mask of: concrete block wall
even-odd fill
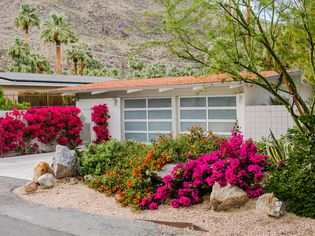
[[[282,134],[286,133],[287,129],[293,127],[294,123],[290,115],[287,111],[284,106],[278,105],[267,105],[265,106],[246,106],[245,111],[245,134],[246,138],[251,138],[254,140],[259,141],[263,137],[268,137],[270,133],[270,128],[278,139]]]

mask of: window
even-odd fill
[[[214,132],[218,134],[225,135],[229,135],[235,123],[237,115],[236,112],[236,96],[227,96],[221,97],[188,97],[180,98],[180,110],[179,114],[180,118],[180,132],[186,132],[193,126],[197,126],[201,127],[205,130]]]
[[[151,142],[157,139],[160,134],[169,134],[172,130],[172,102],[171,98],[154,98],[150,99],[124,99],[124,135],[125,139],[135,139],[142,142]]]

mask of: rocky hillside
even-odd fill
[[[0,0],[0,42],[0,69],[5,71],[9,62],[6,56],[6,52],[16,35],[23,36],[22,32],[16,29],[14,25],[14,20],[18,12],[21,3],[28,3],[37,8],[42,22],[47,19],[51,11],[59,11],[64,13],[72,24],[78,33],[80,40],[90,45],[93,50],[94,56],[100,59],[110,67],[125,67],[128,54],[133,52],[141,42],[147,39],[146,35],[141,34],[135,30],[130,30],[131,26],[136,22],[141,19],[145,10],[154,11],[159,9],[153,0],[91,0],[87,1],[83,0]],[[40,42],[40,29],[33,28],[30,35],[31,39],[31,46],[34,51],[38,51],[43,54],[53,63],[54,61],[54,46]],[[158,59],[167,59],[168,55],[164,50],[155,48],[143,51],[140,56],[149,62]],[[66,64],[64,56],[65,47],[63,47],[63,61],[64,69],[68,69],[71,66]]]

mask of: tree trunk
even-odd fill
[[[42,74],[43,72],[42,68],[41,68],[38,66],[36,66],[36,73],[38,74]]]
[[[74,66],[74,75],[77,75],[78,73],[78,60],[73,60]]]
[[[25,27],[24,32],[24,39],[26,44],[29,45],[29,32],[28,27]]]
[[[60,42],[56,42],[56,60],[55,73],[57,74],[61,74],[62,70],[61,72],[61,44]]]
[[[249,31],[250,28],[251,18],[251,0],[247,0],[246,3],[246,23]],[[247,44],[249,48],[251,44],[251,42],[250,35],[248,35],[247,38]]]
[[[84,69],[85,65],[83,60],[81,60],[80,63],[80,75],[83,76]]]

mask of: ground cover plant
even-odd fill
[[[210,133],[205,134],[203,130],[199,128],[192,128],[189,134],[179,135],[176,139],[172,135],[166,136],[161,136],[153,145],[140,143],[135,141],[122,141],[112,140],[98,144],[92,144],[80,156],[80,171],[81,175],[91,175],[91,179],[85,182],[88,186],[108,195],[115,195],[117,202],[124,206],[131,206],[132,208],[139,209],[139,205],[143,198],[146,198],[153,194],[162,183],[152,172],[158,170],[168,163],[181,163],[196,158],[204,153],[212,152],[218,148],[224,139]]]

